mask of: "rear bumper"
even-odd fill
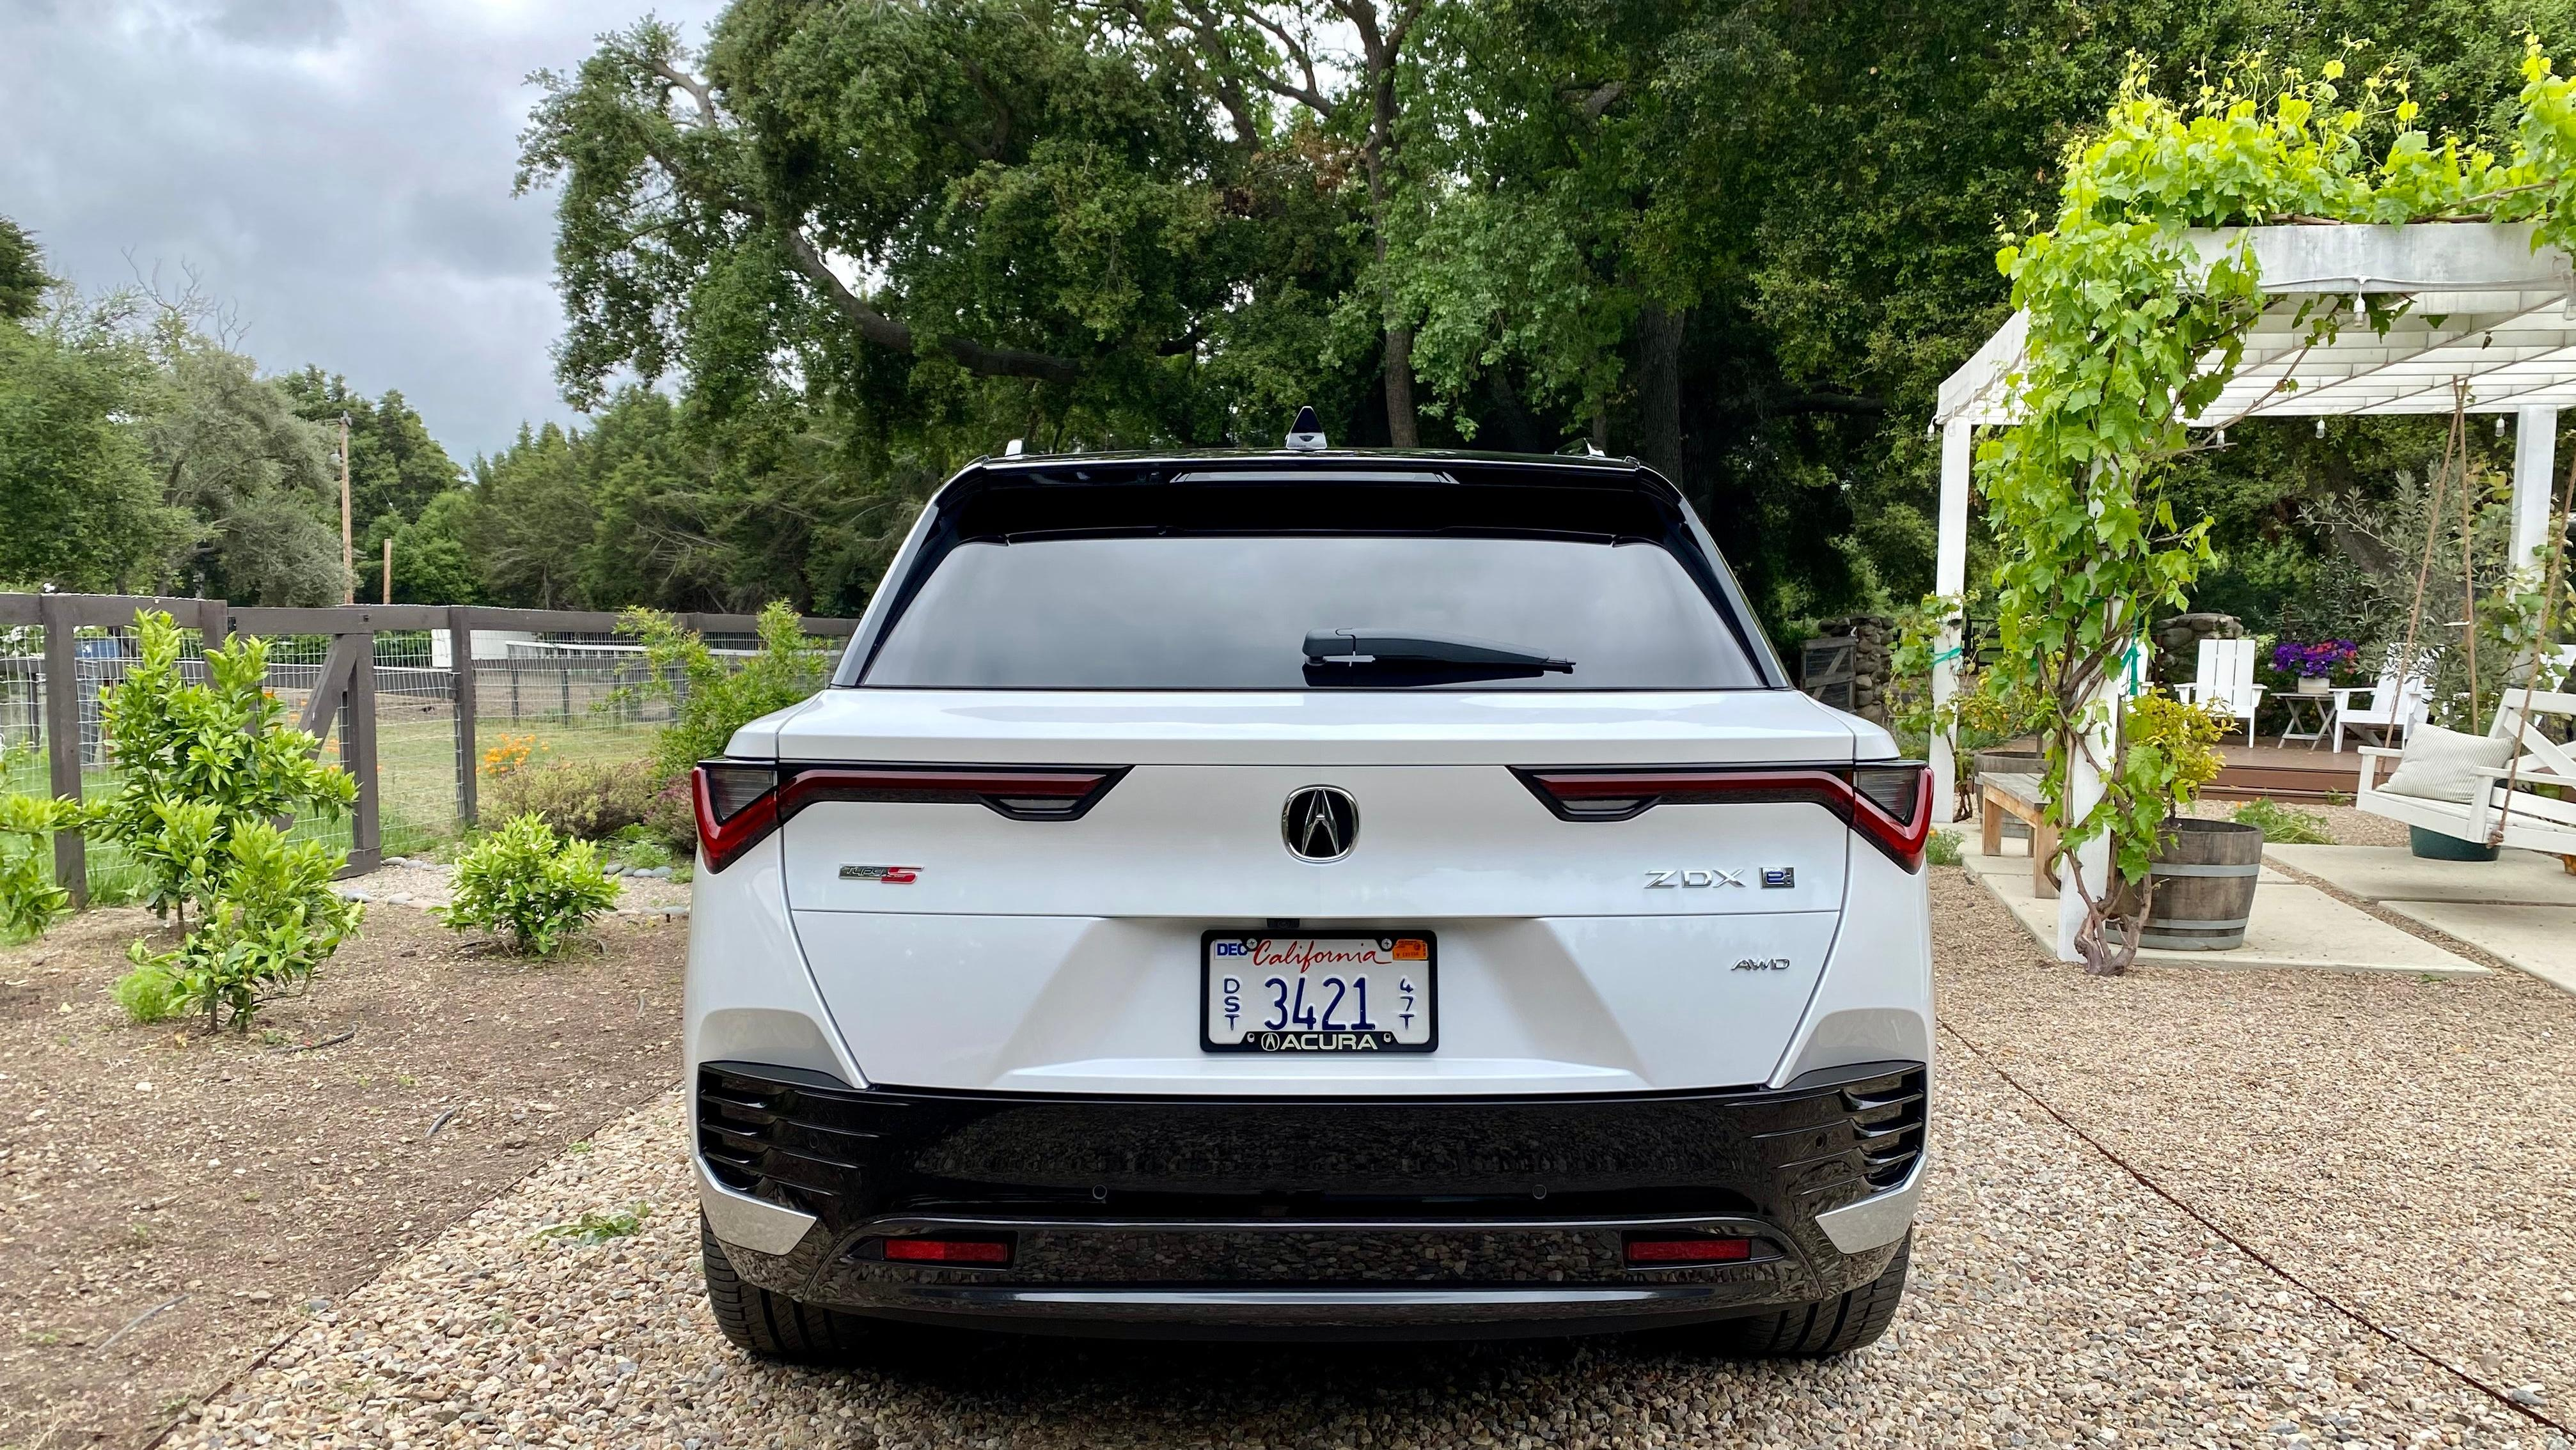
[[[723,1062],[702,1067],[697,1085],[697,1170],[708,1221],[740,1276],[773,1292],[871,1315],[1057,1332],[1282,1335],[1557,1333],[1682,1323],[1825,1299],[1878,1277],[1910,1223],[1922,1180],[1926,1072],[1919,1064],[1883,1063],[1812,1074],[1785,1089],[1663,1095],[1422,1101],[1156,1100],[992,1096],[855,1089],[797,1070]],[[1638,1234],[1751,1238],[1745,1262],[1677,1268],[1629,1269],[1623,1244]],[[970,1268],[887,1262],[886,1242],[911,1235],[993,1237],[1012,1244],[1008,1268]]]

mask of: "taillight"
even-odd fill
[[[1630,819],[1662,804],[1804,802],[1824,806],[1910,873],[1921,868],[1930,830],[1930,779],[1923,763],[1906,761],[1860,766],[1647,767],[1516,769],[1514,773],[1558,818],[1570,821],[1617,821]]]
[[[770,764],[715,760],[699,763],[692,778],[697,821],[710,872],[719,871],[807,806],[828,801],[975,803],[1018,820],[1069,820],[1081,817],[1126,773],[1127,767],[1107,768],[790,763]]]
[[[721,871],[776,828],[780,820],[776,787],[778,771],[774,764],[717,760],[702,762],[693,769],[693,802],[700,844],[711,873]]]

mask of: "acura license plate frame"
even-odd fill
[[[1201,1048],[1208,1052],[1277,1055],[1364,1052],[1428,1053],[1438,1047],[1437,939],[1431,931],[1409,928],[1313,933],[1273,933],[1238,929],[1207,929],[1201,939]]]

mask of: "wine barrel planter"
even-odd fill
[[[2227,821],[2171,817],[2163,823],[2163,842],[2149,869],[2154,881],[2153,899],[2138,938],[2141,947],[2177,951],[2219,951],[2242,946],[2261,867],[2263,836],[2258,828]]]

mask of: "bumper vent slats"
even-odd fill
[[[897,1213],[1254,1219],[1286,1211],[1302,1217],[1402,1218],[1750,1214],[1787,1224],[1902,1184],[1924,1152],[1927,1079],[1919,1066],[1800,1088],[1716,1090],[1699,1097],[1541,1097],[1504,1103],[1109,1101],[945,1096],[771,1079],[755,1065],[700,1065],[696,1143],[711,1175],[732,1189],[815,1214],[840,1231]]]

